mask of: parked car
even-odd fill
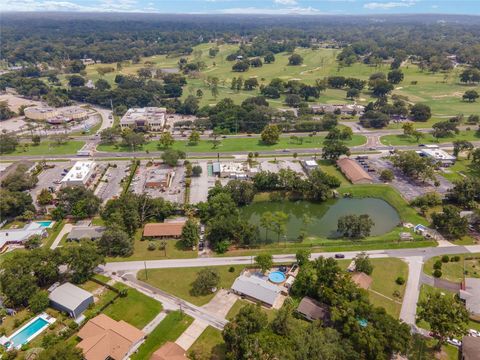
[[[449,339],[451,338],[447,339],[447,343],[448,343],[455,346],[460,347],[462,343],[461,342],[460,340],[456,339]]]
[[[468,332],[469,335],[475,337],[480,337],[480,331],[478,331],[474,329],[469,329]]]
[[[345,255],[343,254],[335,254],[335,258],[340,259],[346,258],[345,257]]]

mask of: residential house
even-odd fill
[[[50,304],[53,308],[66,313],[73,318],[78,318],[89,306],[89,305],[94,303],[93,295],[89,292],[68,282],[53,288],[49,295]]]
[[[183,226],[185,225],[185,221],[179,221],[177,222],[151,223],[149,223],[144,226],[143,237],[148,238],[180,238],[182,233]]]

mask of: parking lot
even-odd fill
[[[369,158],[366,162],[370,168],[374,169],[377,171],[369,173],[375,180],[377,182],[382,182],[379,178],[380,172],[385,169],[391,169],[396,177],[389,183],[401,193],[403,197],[409,201],[428,192],[433,192],[435,191],[441,194],[445,194],[452,185],[449,181],[437,173],[436,177],[440,184],[437,188],[431,183],[425,183],[421,181],[416,181],[407,177],[399,170],[393,167],[392,163],[386,159],[382,158]]]
[[[192,177],[191,187],[190,194],[190,203],[195,204],[207,201],[208,190],[215,185],[215,177],[208,174],[207,162],[192,163],[193,166],[198,165],[202,167],[202,174],[198,177]]]
[[[119,161],[114,163],[110,163],[110,165],[102,178],[95,191],[95,193],[104,203],[110,199],[114,198],[120,195],[122,190],[122,179],[129,175],[129,168],[130,162],[126,161]]]
[[[29,191],[31,195],[35,205],[37,197],[41,190],[45,188],[50,190],[54,193],[60,186],[60,181],[64,176],[61,174],[65,173],[65,169],[67,170],[73,166],[73,162],[53,162],[47,164],[54,167],[45,169],[38,175],[38,182],[34,188]]]

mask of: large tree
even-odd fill
[[[200,238],[199,231],[199,225],[197,221],[193,218],[189,218],[186,222],[182,229],[181,242],[182,246],[186,249],[191,249],[194,247],[196,247]]]
[[[220,282],[220,276],[216,269],[210,268],[206,268],[199,271],[195,280],[192,284],[192,294],[195,296],[207,295],[212,293],[212,289],[217,287]]]
[[[438,340],[438,348],[449,338],[461,338],[465,335],[469,319],[469,315],[463,303],[450,296],[446,296],[437,291],[433,293],[428,294],[426,298],[421,300],[418,305],[418,319],[426,321],[429,325],[431,330],[435,335]]]
[[[432,219],[432,223],[433,227],[439,231],[443,235],[447,238],[452,239],[458,239],[467,234],[468,228],[468,219],[460,215],[460,210],[454,206],[450,205],[443,206],[443,211],[438,213],[434,213],[431,215]]]
[[[278,143],[281,132],[281,131],[277,125],[271,124],[266,126],[265,127],[261,134],[261,139],[264,144],[268,145],[272,145]]]
[[[355,239],[362,238],[369,236],[372,228],[375,224],[368,214],[364,214],[360,215],[351,214],[342,216],[338,219],[337,228],[337,232],[341,234],[342,236]]]
[[[104,255],[113,257],[118,256],[125,257],[130,256],[133,252],[133,241],[125,231],[118,226],[112,226],[107,229],[102,235],[98,241],[98,248]]]

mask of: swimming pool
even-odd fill
[[[46,313],[42,313],[42,314],[38,316],[30,321],[25,325],[15,332],[8,338],[9,346],[16,348],[20,348],[27,343],[37,336],[42,332],[51,324],[55,322],[55,319],[51,317]]]
[[[47,228],[50,228],[52,225],[53,221],[49,220],[51,221],[37,221],[35,222],[41,225],[41,227]]]
[[[271,282],[276,284],[281,283],[285,281],[286,277],[284,273],[280,271],[272,271],[268,276],[268,278]]]

